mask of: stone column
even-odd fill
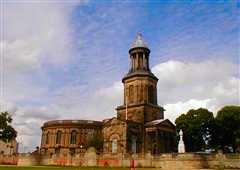
[[[61,146],[64,145],[64,131],[62,130],[60,131],[62,132],[61,137],[60,144]]]
[[[143,55],[142,54],[144,53],[141,53],[140,57],[139,55],[140,65],[141,70],[143,67]]]
[[[54,144],[55,134],[55,130],[51,130],[50,133],[50,142],[49,142],[51,147],[54,147],[55,142]]]
[[[144,69],[148,68],[146,66],[146,57],[144,52],[143,55],[143,69]]]
[[[67,147],[67,129],[65,129],[64,132],[64,146]]]
[[[139,53],[136,53],[136,66],[137,64],[136,69],[139,69]]]
[[[157,146],[157,152],[156,150],[157,154],[159,154],[159,143],[158,138],[159,140],[158,133],[158,129],[156,129],[155,134],[155,138]]]
[[[70,129],[67,129],[67,145],[71,144],[70,143]]]

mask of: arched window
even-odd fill
[[[72,144],[76,144],[77,142],[77,131],[75,130],[74,129],[71,133],[71,138],[70,143]]]
[[[56,144],[60,144],[61,143],[61,139],[62,133],[59,129],[57,132],[56,140]]]
[[[49,144],[49,138],[50,132],[47,132],[46,137],[45,144]]]
[[[133,101],[134,94],[133,91],[133,85],[130,85],[129,88],[129,103],[132,103]]]
[[[112,142],[112,153],[117,153],[117,139],[113,139]]]

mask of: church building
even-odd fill
[[[106,122],[103,128],[104,144],[104,152],[107,153],[111,152],[136,153],[142,153],[151,152],[152,154],[156,154],[164,152],[173,152],[175,149],[175,127],[168,119],[164,119],[164,108],[157,104],[157,83],[158,79],[151,71],[149,66],[150,50],[142,39],[141,34],[137,34],[137,37],[129,50],[129,54],[131,63],[131,67],[128,73],[123,77],[122,81],[124,85],[124,103],[116,108],[117,112],[117,117]]]
[[[41,152],[54,154],[59,153],[65,153],[72,152],[76,153],[81,152],[83,147],[86,146],[87,138],[95,133],[101,134],[103,139],[103,146],[102,150],[103,154],[116,154],[120,153],[127,154],[140,154],[149,153],[156,154],[176,151],[176,146],[175,142],[176,132],[174,124],[167,119],[164,119],[164,108],[158,105],[157,100],[157,85],[158,79],[151,71],[149,66],[150,50],[143,40],[140,34],[138,34],[129,51],[129,55],[131,63],[131,66],[128,73],[123,77],[122,82],[124,86],[124,103],[116,108],[117,116],[103,121],[81,120],[62,120],[46,122],[42,128]]]

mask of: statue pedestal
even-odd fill
[[[178,149],[178,153],[185,153],[185,147],[184,143],[180,143],[179,141]]]

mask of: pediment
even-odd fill
[[[144,125],[148,127],[154,126],[158,126],[159,128],[159,126],[164,127],[175,128],[175,125],[168,119],[158,119],[160,120],[156,120],[149,122],[148,122]]]

